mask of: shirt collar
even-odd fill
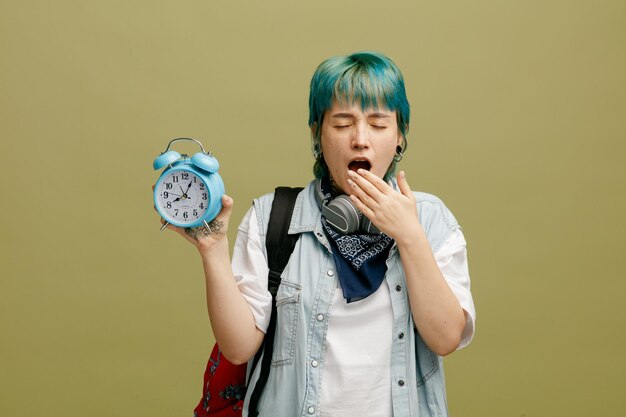
[[[288,233],[293,234],[322,230],[321,221],[321,211],[315,199],[315,186],[317,179],[309,183],[297,196]]]

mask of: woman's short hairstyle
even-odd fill
[[[314,173],[317,179],[328,175],[328,170],[322,154],[321,143],[321,131],[324,113],[332,107],[334,101],[353,103],[359,103],[363,110],[370,108],[382,108],[396,112],[398,127],[403,138],[401,153],[407,150],[406,135],[408,131],[410,115],[410,108],[406,95],[403,77],[401,72],[392,60],[377,52],[364,51],[345,56],[338,56],[330,58],[321,63],[313,75],[310,86],[309,107],[309,123],[312,133],[312,147],[315,158]],[[397,162],[395,158],[385,176],[386,180],[395,173]]]

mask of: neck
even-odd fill
[[[342,195],[346,193],[337,185],[332,176],[332,175],[329,174],[329,178],[331,187],[331,195],[333,198],[339,195]]]

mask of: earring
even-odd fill
[[[322,153],[319,144],[315,144],[313,147],[313,155],[316,160],[318,160],[321,156]]]
[[[403,158],[402,147],[398,145],[396,148],[396,154],[395,154],[393,159],[397,162],[400,162],[402,159]]]

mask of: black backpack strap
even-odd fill
[[[277,311],[276,304],[276,294],[281,281],[281,275],[292,253],[300,234],[288,234],[289,226],[297,196],[303,188],[276,187],[266,237],[266,246],[269,270],[268,283],[268,289],[272,297],[272,307],[269,325],[262,346],[253,361],[253,371],[262,355],[260,374],[250,398],[248,409],[250,417],[258,417],[258,403],[269,376],[275,336]]]

